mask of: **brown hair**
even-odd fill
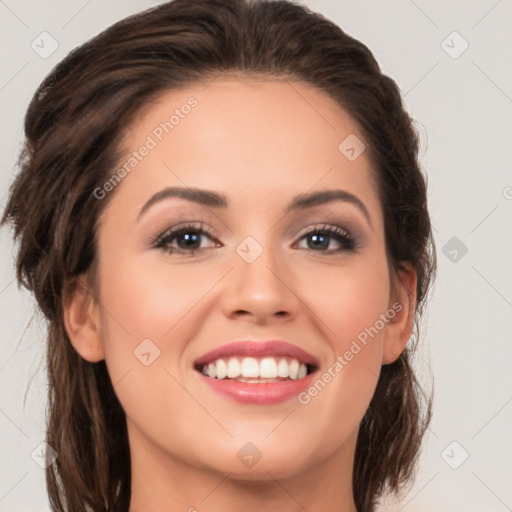
[[[418,136],[403,105],[395,82],[383,74],[369,49],[322,16],[289,1],[212,0],[174,0],[120,21],[73,51],[49,73],[35,93],[25,117],[26,141],[18,162],[19,169],[1,222],[14,224],[14,237],[20,241],[16,264],[18,281],[32,291],[48,322],[47,367],[49,381],[47,441],[58,453],[58,458],[46,471],[48,495],[53,510],[81,511],[90,506],[95,511],[125,511],[129,510],[131,473],[125,415],[113,389],[104,361],[91,364],[80,357],[71,345],[63,323],[62,287],[95,264],[97,219],[111,196],[99,202],[92,192],[110,177],[120,157],[122,137],[138,111],[163,91],[212,78],[222,72],[260,73],[273,78],[287,77],[309,83],[336,100],[361,127],[377,181],[385,222],[385,234],[390,273],[409,262],[418,273],[417,300],[414,338],[396,362],[383,366],[374,396],[360,426],[354,463],[353,490],[358,512],[372,512],[380,496],[386,491],[399,492],[405,483],[412,481],[421,441],[431,416],[431,397],[425,397],[413,371],[410,359],[418,340],[418,322],[437,266],[426,199],[426,183],[418,162]]]

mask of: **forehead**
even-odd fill
[[[269,202],[272,198],[279,200],[317,188],[342,187],[363,196],[377,207],[373,174],[365,151],[353,161],[343,153],[347,141],[364,141],[357,123],[333,99],[323,92],[303,82],[257,78],[224,78],[163,92],[157,99],[143,107],[127,131],[123,146],[125,151],[120,166],[131,160],[133,164],[116,193],[128,199],[150,195],[160,188],[171,186],[185,186],[222,191],[228,198]]]
[[[299,156],[306,152],[314,158],[326,152],[337,155],[340,136],[353,134],[362,139],[359,128],[353,119],[343,110],[339,104],[325,93],[304,82],[246,77],[242,78],[218,78],[206,83],[192,85],[188,87],[164,92],[156,99],[141,109],[125,140],[127,146],[138,146],[149,134],[160,145],[172,148],[174,154],[180,154],[180,142],[187,137],[187,147],[204,143],[214,146],[219,141],[224,146],[228,144],[241,144],[245,151],[252,148],[251,154],[257,154],[261,159],[266,153],[257,152],[261,145],[270,143],[274,156],[279,148]]]

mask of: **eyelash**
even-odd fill
[[[348,253],[352,253],[356,251],[358,247],[356,239],[347,231],[337,226],[330,226],[325,224],[321,227],[316,227],[302,235],[299,239],[299,241],[306,237],[320,234],[333,238],[342,245],[339,249],[331,250],[323,250],[317,251],[307,248],[308,251],[323,253],[327,255],[338,254],[343,252]],[[192,255],[202,251],[204,248],[191,250],[170,248],[169,244],[180,235],[194,233],[200,235],[204,235],[212,240],[212,236],[203,228],[203,224],[198,225],[188,224],[172,230],[165,232],[156,238],[153,243],[153,248],[160,249],[170,254],[181,254]]]

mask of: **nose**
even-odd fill
[[[292,271],[282,262],[278,263],[276,259],[271,256],[271,251],[267,248],[254,262],[248,263],[234,253],[234,267],[227,277],[221,299],[224,314],[231,319],[242,318],[254,323],[263,324],[274,321],[284,322],[289,321],[297,316],[301,302],[295,290],[297,283]]]

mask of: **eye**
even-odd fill
[[[349,232],[338,226],[330,226],[325,224],[322,226],[316,227],[301,237],[299,241],[306,240],[307,244],[306,250],[311,250],[315,252],[323,252],[328,254],[346,252],[354,252],[357,247],[356,240]],[[334,240],[334,248],[329,248]]]
[[[171,230],[166,232],[158,238],[154,244],[155,249],[156,248],[162,249],[170,253],[193,254],[200,251],[206,247],[201,247],[201,241],[205,239],[213,240],[208,233],[208,232],[203,229],[202,224],[198,226],[190,224],[182,226],[174,228]],[[214,242],[212,246],[216,246]]]
[[[219,246],[209,233],[203,228],[203,224],[198,225],[188,224],[187,225],[176,227],[165,232],[157,238],[153,244],[155,248],[161,249],[170,254],[175,254],[192,255],[210,247],[211,248]],[[354,237],[346,230],[338,226],[330,226],[326,224],[316,227],[302,236],[298,242],[306,241],[306,247],[298,247],[309,251],[320,252],[326,254],[336,254],[344,252],[354,252],[357,248],[357,243]],[[202,245],[201,243],[206,240],[210,240],[210,245]]]

